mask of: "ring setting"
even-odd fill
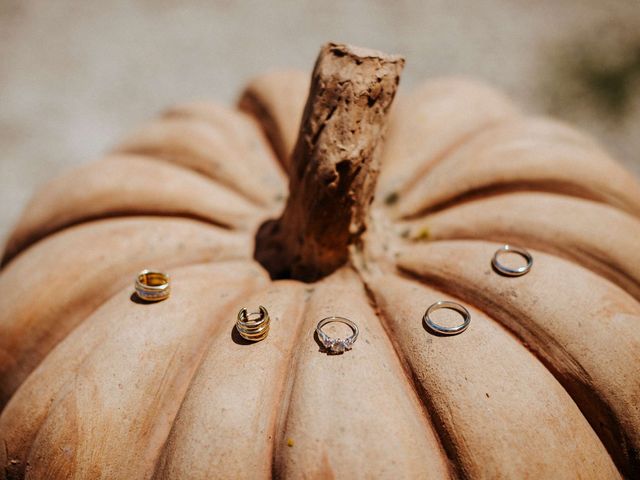
[[[156,302],[164,300],[170,296],[170,280],[168,275],[162,272],[145,269],[143,270],[137,275],[134,287],[137,295],[142,300],[150,302]]]
[[[337,354],[341,354],[351,349],[359,334],[359,327],[352,321],[344,317],[332,316],[321,319],[316,328],[317,335],[324,348],[330,353]],[[344,339],[338,338],[333,338],[329,336],[322,330],[325,325],[330,323],[341,323],[345,324],[351,328],[354,334]]]

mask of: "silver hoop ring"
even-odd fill
[[[438,301],[430,306],[426,311],[424,315],[423,320],[431,330],[446,335],[455,335],[461,333],[467,329],[471,320],[470,312],[463,306],[455,302],[449,301]],[[448,309],[453,310],[461,314],[463,318],[463,322],[459,325],[452,327],[441,326],[433,321],[430,316],[433,312],[440,309]]]
[[[343,353],[346,351],[351,349],[359,334],[359,328],[354,322],[346,318],[337,316],[323,318],[317,325],[316,330],[318,337],[325,348],[332,353]],[[352,335],[344,339],[335,339],[328,336],[322,329],[326,325],[334,322],[346,324],[348,326],[352,329],[353,333]]]
[[[170,293],[170,279],[168,275],[162,272],[144,269],[137,275],[134,286],[136,294],[140,299],[151,302],[155,302],[163,300],[169,297]]]
[[[523,248],[516,247],[506,244],[494,253],[492,260],[492,265],[498,272],[508,276],[516,277],[521,276],[529,272],[533,264],[533,257],[528,251]],[[519,254],[527,261],[527,265],[514,269],[507,267],[500,263],[499,258],[500,254],[511,252]]]
[[[255,342],[260,341],[266,338],[269,332],[270,326],[270,318],[266,308],[260,304],[258,312],[248,313],[246,308],[243,308],[238,312],[236,324],[236,328],[241,337],[247,340]]]

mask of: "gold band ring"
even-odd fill
[[[241,337],[247,340],[255,342],[260,341],[268,336],[270,325],[270,317],[265,307],[260,305],[258,312],[248,313],[246,308],[243,308],[238,312],[236,324],[236,328]]]
[[[155,302],[163,300],[169,297],[170,293],[170,285],[169,277],[166,273],[144,269],[137,275],[135,283],[135,290],[138,297],[143,300],[151,302]]]

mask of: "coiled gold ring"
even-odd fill
[[[169,297],[170,293],[170,280],[168,275],[164,273],[145,269],[143,270],[137,275],[135,283],[135,292],[140,299],[151,302],[155,302],[163,300]]]
[[[243,308],[238,312],[236,324],[236,328],[241,337],[247,340],[255,342],[260,341],[268,336],[270,325],[270,317],[265,307],[260,304],[258,312],[248,313],[246,308]]]

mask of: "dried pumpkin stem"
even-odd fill
[[[404,61],[401,57],[346,45],[329,43],[322,48],[314,68],[310,90],[303,116],[296,146],[293,153],[290,172],[290,195],[282,217],[263,224],[256,238],[256,257],[270,272],[274,278],[294,278],[310,282],[330,273],[348,261],[350,247],[358,244],[367,227],[369,205],[372,200],[379,171],[379,155],[385,130],[387,115],[397,89]]]

